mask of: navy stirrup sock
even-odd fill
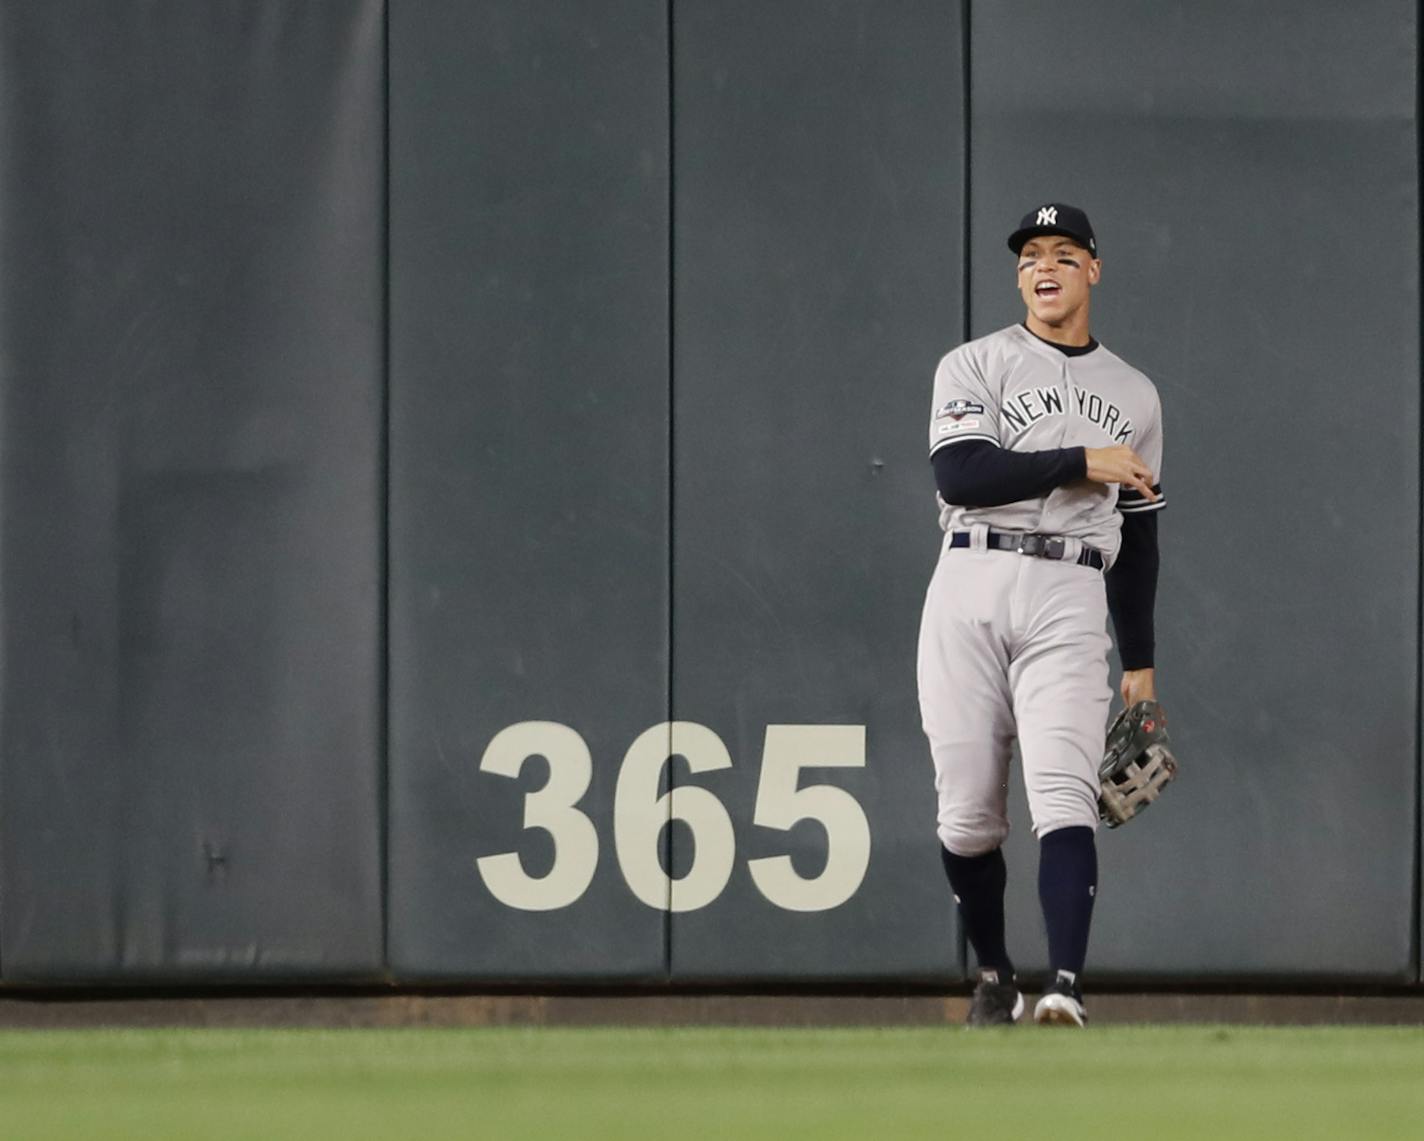
[[[969,857],[955,855],[941,845],[942,863],[959,907],[960,917],[981,969],[998,971],[1002,984],[1013,981],[1014,971],[1005,946],[1004,895],[1007,877],[1006,866],[1001,850],[997,848],[986,854]]]
[[[1042,837],[1040,843],[1039,894],[1047,931],[1051,970],[1070,972],[1075,983],[1084,968],[1097,883],[1097,860],[1093,829],[1085,826],[1074,826],[1053,831]]]

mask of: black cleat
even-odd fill
[[[1034,1016],[1035,1022],[1041,1025],[1085,1028],[1087,1017],[1080,989],[1073,978],[1066,972],[1060,972],[1058,976],[1046,989],[1035,1007]]]
[[[1023,1016],[1025,1005],[1023,997],[1012,978],[1006,983],[1000,983],[998,971],[993,970],[981,970],[974,992],[967,1021],[968,1027],[1005,1026],[1013,1025]]]

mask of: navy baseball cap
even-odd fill
[[[1008,246],[1016,256],[1028,240],[1036,236],[1059,235],[1071,238],[1097,258],[1096,240],[1093,229],[1086,214],[1079,208],[1061,203],[1048,203],[1031,211],[1022,218],[1019,228],[1008,237]]]

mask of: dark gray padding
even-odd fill
[[[965,108],[961,4],[924,0],[328,0],[320,5],[48,2],[2,5],[0,73],[0,985],[397,984],[959,982],[966,968],[937,852],[932,764],[919,724],[914,669],[919,610],[940,542],[925,434],[935,362],[959,341],[1022,318],[1005,237],[1027,209],[1053,198],[1088,208],[1105,258],[1095,331],[1160,385],[1167,428],[1158,666],[1182,775],[1144,817],[1099,838],[1103,872],[1087,981],[1387,985],[1418,981],[1420,430],[1417,11],[1402,0],[1236,4],[1004,1],[972,4],[971,106]],[[615,791],[631,744],[673,715],[699,727],[698,759],[726,746],[729,768],[700,772],[680,757],[643,794],[715,795],[735,840],[727,885],[700,909],[669,915],[636,899],[616,852]],[[754,883],[748,861],[787,855],[806,878],[827,861],[826,833],[811,821],[783,831],[753,823],[769,725],[865,727],[865,768],[805,768],[800,784],[830,784],[869,818],[870,870],[848,901],[822,913],[776,907]],[[554,846],[522,818],[547,778],[586,745],[589,886],[564,907],[525,911],[494,898],[479,868],[510,852],[532,876],[549,869]],[[1027,982],[1045,967],[1035,853],[1017,771],[1011,779],[1010,947]],[[650,814],[630,853],[632,875],[705,868],[716,847]],[[478,768],[502,730],[537,720],[556,760],[532,757],[514,779]]]
[[[632,897],[615,860],[611,805],[623,752],[643,730],[668,718],[668,117],[666,4],[652,1],[439,3],[431,1],[391,7],[391,388],[390,961],[397,980],[660,979],[665,973],[665,916]],[[524,798],[547,780],[548,764],[531,760],[517,780],[478,771],[481,757],[500,729],[533,719],[561,723],[580,734],[592,752],[593,784],[580,804],[595,826],[600,851],[592,883],[575,903],[542,913],[507,907],[486,890],[476,860],[516,851],[533,877],[546,873],[554,854],[547,833],[521,830]]]
[[[379,790],[379,457],[381,389],[382,5],[374,0],[295,6],[49,3],[8,5],[0,30],[0,319],[4,539],[0,562],[4,672],[0,815],[4,980],[25,983],[374,979],[382,968]]]
[[[1069,36],[1054,4],[1014,0],[974,6],[972,325],[976,336],[1023,317],[1005,237],[1027,209],[1052,198],[1085,207],[1096,226],[1105,269],[1093,316],[1101,340],[1156,379],[1165,404],[1167,510],[1161,518],[1163,569],[1157,625],[1159,687],[1182,768],[1178,781],[1142,819],[1099,839],[1103,866],[1089,973],[1120,976],[1397,981],[1416,978],[1411,946],[1415,862],[1419,415],[1415,7],[1412,3],[1240,5],[1101,3],[1075,8]],[[1009,846],[1013,951],[1026,969],[1045,965],[1032,844],[1020,796]]]
[[[939,357],[962,338],[962,70],[958,5],[937,3],[679,3],[675,18],[674,708],[678,716],[713,728],[731,751],[732,771],[675,778],[716,792],[736,825],[737,859],[725,891],[707,907],[673,917],[673,979],[957,979],[963,967],[936,840],[933,770],[919,725],[914,664],[919,612],[939,544],[932,473],[924,452],[933,373]],[[852,793],[869,817],[872,847],[867,877],[849,901],[832,910],[800,913],[774,906],[753,886],[747,860],[790,853],[801,876],[818,875],[826,862],[826,831],[809,820],[784,833],[752,824],[766,728],[774,722],[868,726],[865,769],[805,769],[800,784],[828,784]],[[685,828],[672,832],[679,871],[694,857]]]

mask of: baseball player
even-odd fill
[[[935,378],[929,441],[945,542],[926,596],[918,649],[918,684],[922,721],[934,762],[943,864],[980,969],[968,1021],[973,1026],[1016,1023],[1026,1009],[1005,944],[1004,913],[1007,773],[1013,741],[1018,739],[1032,824],[1040,849],[1038,889],[1047,931],[1051,976],[1033,1015],[1039,1024],[1086,1025],[1081,985],[1097,879],[1098,773],[1110,703],[1106,620],[1111,613],[1123,668],[1120,691],[1126,703],[1155,699],[1153,612],[1158,568],[1157,513],[1165,504],[1161,489],[1162,430],[1159,397],[1150,380],[1100,344],[1090,333],[1089,300],[1102,272],[1094,230],[1081,209],[1051,202],[1029,212],[1009,238],[1026,320],[960,346],[941,360]]]

